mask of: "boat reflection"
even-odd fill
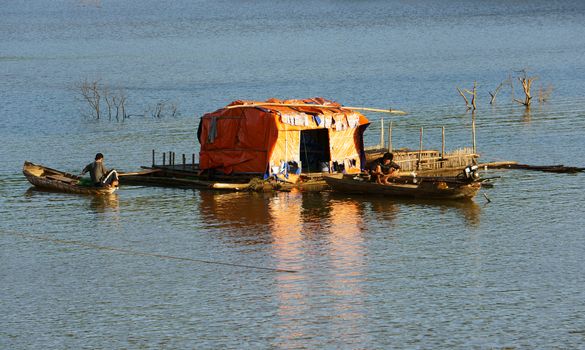
[[[474,201],[471,200],[467,201],[444,201],[422,200],[409,200],[402,203],[412,205],[425,206],[438,209],[441,213],[445,213],[453,211],[456,215],[460,217],[464,223],[469,228],[476,228],[480,226],[481,210],[481,206]]]
[[[120,210],[119,205],[119,198],[117,193],[98,195],[89,195],[65,193],[48,189],[40,188],[32,186],[24,194],[25,198],[33,198],[36,196],[40,196],[66,198],[74,201],[81,200],[88,206],[86,207],[95,213],[114,213],[119,214]]]
[[[117,192],[112,194],[103,195],[97,196],[91,196],[89,204],[89,208],[95,213],[101,213],[99,214],[108,213],[114,213],[119,214],[120,210],[119,205],[119,198]]]
[[[437,209],[443,213],[453,210],[461,218],[468,227],[478,227],[480,223],[481,211],[481,206],[474,201],[470,200],[460,201],[462,200],[432,200],[401,198],[390,198],[379,196],[367,196],[355,195],[349,196],[333,192],[330,195],[332,200],[343,201],[351,201],[362,204],[365,213],[371,212],[371,215],[377,220],[383,220],[392,221],[396,219],[399,212],[402,210],[413,207],[427,207]]]

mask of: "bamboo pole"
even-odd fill
[[[423,144],[423,127],[421,127],[420,130],[420,141],[418,159],[417,166],[417,170],[419,170],[421,165],[422,156]]]
[[[182,168],[185,169],[186,165],[186,156],[183,152],[182,157]]]
[[[226,106],[225,109],[242,108],[250,108],[264,106],[271,106],[294,107],[312,107],[321,108],[342,109],[346,109],[367,111],[385,113],[404,115],[408,112],[398,110],[388,109],[382,109],[365,107],[343,106],[322,105],[316,104],[294,104],[272,103],[259,103],[255,103],[239,105]]]
[[[152,166],[156,165],[155,164],[155,151],[153,148],[152,153]]]
[[[161,165],[165,166],[166,164],[166,152],[163,152],[162,155],[163,156],[162,158],[162,162],[163,164]]]
[[[441,155],[441,159],[444,159],[445,153],[445,128],[446,127],[442,126],[442,140]]]
[[[473,153],[476,154],[476,125],[475,118],[475,114],[473,111],[472,116],[472,141]]]
[[[508,79],[511,91],[511,97],[513,103],[515,101],[514,92],[514,81],[511,74],[509,74]]]
[[[161,171],[161,169],[149,169],[147,168],[146,170],[142,170],[137,172],[118,172],[118,176],[138,176],[143,175],[156,173]]]
[[[477,109],[476,104],[476,85],[477,85],[476,81],[474,81],[472,93],[472,99],[471,103],[473,107],[473,110],[475,110]]]
[[[385,148],[385,144],[384,129],[384,120],[382,117],[380,121],[381,122],[380,139],[380,144],[379,148],[381,149]]]
[[[391,121],[388,130],[388,152],[392,152],[393,149],[392,144],[392,127],[393,121]]]
[[[191,165],[193,169],[195,166],[195,155],[193,152],[192,157],[192,165]]]

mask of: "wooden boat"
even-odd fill
[[[241,174],[232,176],[226,175],[209,176],[200,174],[196,166],[166,165],[167,166],[143,167],[143,171],[130,173],[119,173],[120,183],[124,185],[139,185],[207,189],[225,191],[243,191],[258,192],[281,191],[291,191],[297,189],[303,191],[321,191],[329,188],[322,178],[324,173],[316,173],[302,174],[300,181],[298,175],[289,174],[289,179],[279,178],[279,181],[269,180],[264,180],[261,174]]]
[[[423,199],[445,199],[449,200],[470,199],[476,196],[481,186],[481,182],[476,179],[467,179],[456,177],[426,177],[420,178],[404,177],[393,179],[395,181],[387,185],[379,184],[370,181],[366,178],[354,175],[335,174],[330,176],[325,176],[324,179],[333,191],[346,193],[378,195],[390,197],[405,197]]]
[[[23,168],[23,173],[29,182],[35,186],[41,188],[63,192],[72,193],[98,195],[110,194],[116,191],[118,188],[113,186],[103,187],[83,186],[79,184],[81,177],[76,175],[60,171],[26,161],[25,162]]]

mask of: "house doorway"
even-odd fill
[[[318,172],[329,171],[330,153],[328,129],[316,129],[312,130],[304,130],[300,131],[300,158],[302,165],[302,172]]]

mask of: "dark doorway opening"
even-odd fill
[[[318,172],[329,171],[330,152],[329,145],[329,138],[328,129],[317,129],[313,130],[302,130],[300,137],[300,157],[302,165],[302,172]]]

